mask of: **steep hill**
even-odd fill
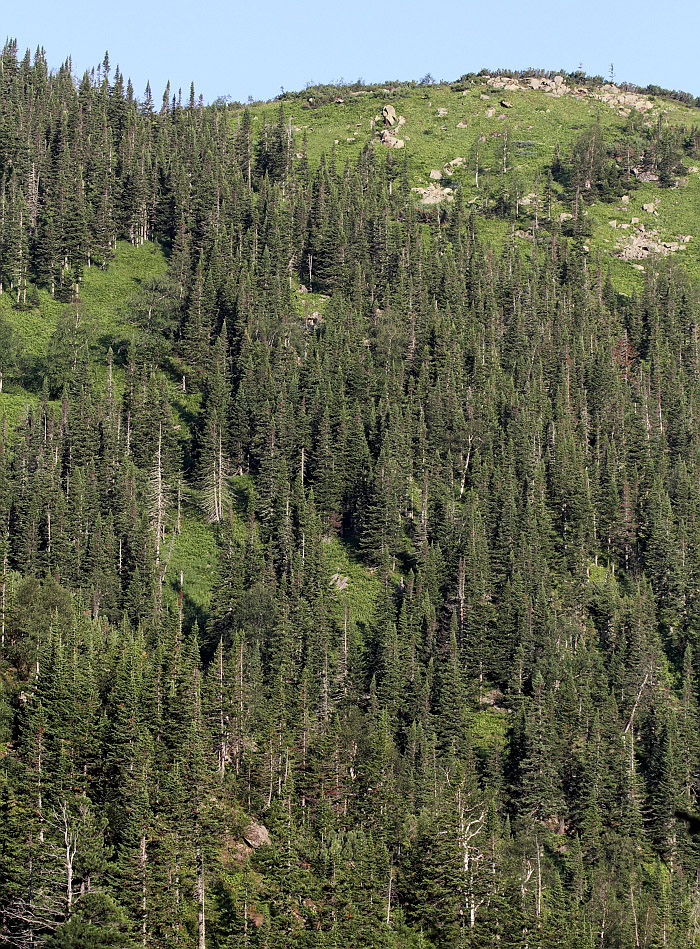
[[[687,95],[615,87],[581,75],[466,75],[453,84],[318,87],[247,106],[135,99],[128,83],[105,64],[77,83],[67,66],[50,75],[42,54],[20,60],[10,42],[0,62],[0,539],[0,939],[12,946],[354,947],[448,949],[489,946],[689,946],[696,937],[698,845],[684,829],[700,795],[700,283],[700,108]]]

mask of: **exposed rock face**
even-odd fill
[[[387,103],[382,110],[382,114],[384,121],[387,126],[392,127],[396,124],[397,118],[396,111],[393,105]]]
[[[623,115],[627,115],[634,109],[643,112],[653,111],[654,103],[646,96],[630,92],[623,92],[616,85],[608,83],[595,90],[584,87],[569,87],[560,74],[551,79],[546,77],[526,77],[521,80],[514,78],[498,76],[487,79],[487,84],[495,90],[514,91],[520,89],[528,89],[541,91],[552,97],[571,95],[578,98],[592,98],[603,102]]]
[[[257,849],[261,846],[271,844],[271,840],[268,832],[265,826],[253,820],[249,826],[245,828],[242,835],[245,842],[253,849]]]

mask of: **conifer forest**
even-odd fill
[[[700,944],[700,580],[700,256],[700,100],[654,87],[641,91],[656,113],[583,97],[604,81],[576,73],[548,81],[553,93],[471,73],[450,86],[426,80],[387,86],[316,87],[266,103],[203,102],[194,92],[138,93],[109,59],[80,78],[6,42],[0,60],[0,942],[15,949],[391,949],[685,948]],[[418,193],[444,135],[464,135],[460,158],[446,145],[427,201]],[[615,249],[640,221],[649,254],[631,258]],[[489,106],[493,134],[468,125]]]

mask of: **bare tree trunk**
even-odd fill
[[[199,846],[197,849],[197,884],[198,906],[198,949],[206,949],[205,930],[205,917],[204,902],[205,892],[204,869],[204,859]]]

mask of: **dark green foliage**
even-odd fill
[[[435,215],[415,210],[403,163],[368,146],[342,167],[331,153],[313,169],[283,110],[258,129],[250,113],[165,95],[157,113],[149,92],[140,104],[108,59],[76,85],[68,63],[49,76],[42,52],[20,61],[8,42],[0,68],[0,283],[31,321],[39,286],[65,302],[43,357],[32,364],[17,333],[0,321],[0,365],[6,384],[33,391],[34,404],[0,445],[0,939],[19,947],[418,947],[689,945],[694,937],[698,841],[686,835],[679,814],[697,812],[700,768],[697,655],[700,626],[700,429],[696,287],[669,264],[649,266],[641,294],[624,300],[583,250],[583,213],[565,234],[544,228],[535,255],[481,244],[479,214],[458,198]],[[630,120],[619,142],[608,142],[597,124],[584,130],[568,156],[556,155],[546,190],[561,186],[573,206],[613,198],[632,186],[630,165],[668,185],[698,142]],[[107,289],[116,241],[159,241],[168,251],[167,274],[144,283],[125,308],[122,334],[109,332],[80,299],[84,272],[97,266]],[[215,550],[211,600],[194,601],[186,571],[171,567],[194,521]],[[503,174],[481,206],[516,222],[522,189],[506,137],[497,143]]]

